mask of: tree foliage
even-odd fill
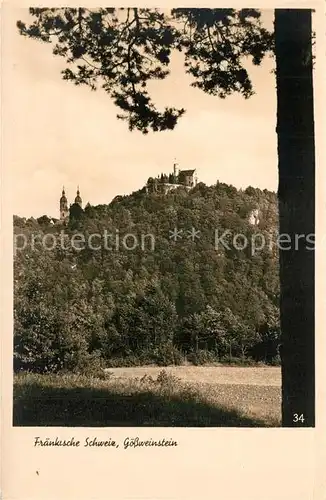
[[[93,90],[101,86],[110,96],[121,111],[117,116],[128,122],[130,130],[137,129],[143,132],[173,129],[185,110],[166,107],[162,112],[157,109],[148,92],[148,83],[152,80],[163,80],[168,76],[172,50],[177,50],[183,54],[186,70],[193,78],[193,85],[210,94],[224,98],[235,91],[247,98],[254,92],[245,64],[249,57],[254,64],[260,64],[265,54],[273,50],[273,36],[261,25],[260,12],[254,9],[174,9],[170,12],[156,9],[126,8],[115,9],[111,8],[88,9],[84,8],[31,8],[30,13],[34,20],[29,26],[18,20],[17,25],[21,34],[47,43],[53,43],[53,54],[66,58],[67,66],[63,72],[63,78],[79,85],[87,85]]]
[[[75,226],[76,218],[66,226],[59,223],[46,225],[44,216],[40,222],[14,218],[15,235],[24,234],[29,243],[24,250],[18,250],[15,259],[15,333],[14,337],[16,366],[40,371],[78,368],[99,359],[107,365],[152,362],[160,364],[181,363],[187,358],[194,363],[240,359],[244,362],[252,358],[272,363],[276,359],[279,340],[279,288],[277,254],[268,245],[252,257],[250,247],[243,250],[216,248],[214,234],[216,229],[245,234],[249,242],[258,230],[269,239],[277,228],[276,194],[252,189],[249,194],[221,183],[209,187],[201,182],[186,195],[181,189],[167,195],[145,193],[141,190],[122,198],[116,198],[108,205],[87,207]],[[268,226],[264,229],[250,225],[248,220],[252,207],[258,207],[262,220],[268,216]],[[134,249],[125,249],[122,238],[129,233],[135,235],[138,243]],[[75,243],[96,233],[100,236],[92,240],[93,249],[86,244],[79,248]],[[183,240],[173,241],[170,232],[176,226],[184,231]],[[187,238],[187,232],[193,227],[200,231],[200,238]],[[105,231],[111,236],[105,248],[103,235]],[[154,235],[154,248],[146,235]],[[142,234],[145,244],[141,248]]]

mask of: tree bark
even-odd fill
[[[315,426],[315,352],[314,245],[306,238],[315,233],[315,157],[313,101],[311,9],[275,9],[275,38],[277,85],[277,122],[279,173],[279,218],[280,234],[288,235],[280,246],[281,325],[282,335],[281,343],[282,375],[282,427],[300,426],[311,427]]]

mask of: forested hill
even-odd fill
[[[276,362],[279,337],[279,286],[277,252],[274,244],[277,227],[277,202],[275,193],[252,188],[241,191],[221,182],[209,187],[200,183],[188,193],[181,188],[169,194],[146,194],[142,190],[127,196],[118,196],[109,205],[86,206],[84,211],[73,204],[67,225],[51,221],[47,216],[27,220],[14,216],[14,226],[16,247],[14,271],[15,289],[15,353],[16,367],[38,370],[78,369],[90,362],[103,362],[107,365],[156,362],[161,364],[180,363],[186,360],[194,362],[259,359]]]

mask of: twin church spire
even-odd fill
[[[65,221],[69,218],[69,214],[68,201],[66,196],[64,187],[63,186],[62,193],[60,200],[60,219],[61,221]],[[77,186],[77,191],[74,203],[78,205],[82,208],[82,199],[80,195],[79,186]]]

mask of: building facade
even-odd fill
[[[59,201],[60,221],[62,222],[66,222],[69,218],[69,209],[71,206],[68,209],[68,201],[66,196],[64,187],[63,186],[62,193],[62,194]],[[76,198],[75,196],[74,204],[79,205],[80,208],[82,208],[82,199],[80,195],[79,186],[77,188]]]
[[[65,221],[69,218],[69,214],[68,203],[65,193],[65,190],[63,186],[62,193],[59,204],[60,216],[60,221],[64,222]]]
[[[192,189],[197,183],[196,173],[196,169],[190,170],[177,170],[177,164],[174,164],[173,168],[173,172],[168,175],[162,174],[156,178],[150,177],[147,182],[146,187],[146,193],[161,193],[165,194],[177,188],[182,187],[188,190]]]

